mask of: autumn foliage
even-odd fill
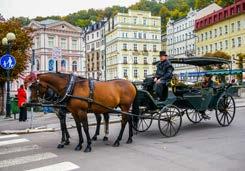
[[[30,56],[28,53],[28,49],[31,48],[32,44],[32,40],[31,35],[32,31],[29,29],[25,29],[21,28],[21,24],[16,20],[10,20],[0,24],[0,40],[5,37],[8,32],[13,32],[16,36],[16,40],[12,42],[11,49],[10,51],[11,55],[15,57],[16,61],[16,66],[11,70],[10,74],[11,80],[17,78],[19,74],[23,72],[26,68],[29,61]],[[3,84],[6,80],[6,74],[5,70],[0,67],[0,84]],[[7,47],[2,45],[2,42],[0,45],[0,56],[3,56],[5,53],[6,55]]]

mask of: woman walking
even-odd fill
[[[27,110],[25,106],[23,105],[26,103],[27,97],[25,89],[23,85],[22,84],[18,90],[18,106],[20,110],[19,115],[19,121],[26,121],[27,119]]]

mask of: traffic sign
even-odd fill
[[[8,54],[6,54],[2,56],[0,60],[0,64],[2,68],[7,70],[12,69],[13,69],[16,64],[16,60],[15,59],[12,55]]]

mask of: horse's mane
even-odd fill
[[[41,73],[37,75],[39,76],[47,74],[53,74],[59,76],[61,78],[66,78],[66,79],[70,77],[71,75],[71,74],[59,72],[49,72],[45,73]],[[87,78],[81,76],[77,76],[77,78],[79,78],[81,80],[87,80]]]

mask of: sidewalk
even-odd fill
[[[18,113],[16,116],[16,121],[14,118],[4,119],[5,116],[0,116],[0,131],[2,134],[21,133],[31,133],[47,131],[55,131],[60,130],[60,123],[58,118],[55,113],[49,113],[45,114],[42,112],[33,112],[33,116],[31,116],[31,112],[28,112],[27,118],[27,122],[19,122],[18,117],[19,119]],[[75,123],[73,118],[71,114],[67,114],[66,122],[67,126],[67,128],[76,128]],[[88,119],[89,125],[96,125],[96,122],[95,115],[91,113],[88,114]],[[110,123],[120,122],[121,118],[116,115],[110,115]],[[102,124],[103,122],[103,116],[102,118]]]

